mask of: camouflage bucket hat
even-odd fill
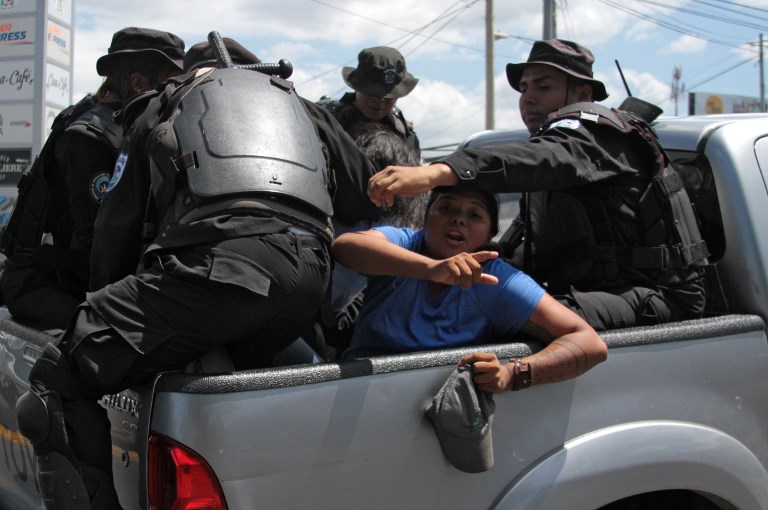
[[[407,72],[404,58],[400,52],[393,48],[387,47],[375,47],[362,50],[358,56],[358,64],[357,68],[347,67],[342,68],[342,76],[346,84],[356,91],[362,92],[373,96],[385,98],[399,98],[408,95],[414,88],[419,80]]]

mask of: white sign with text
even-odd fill
[[[33,141],[33,116],[34,104],[0,104],[0,144],[4,145],[27,146],[31,146]]]
[[[50,20],[48,27],[48,33],[47,42],[48,58],[52,61],[57,62],[69,68],[71,61],[71,53],[72,39],[70,30]]]
[[[50,102],[62,107],[70,106],[71,102],[71,75],[70,71],[46,62],[45,71],[45,98],[47,102]]]
[[[10,61],[0,62],[0,101],[17,100],[30,100],[34,99],[33,83],[35,78],[34,75],[34,61],[30,60],[28,61]]]
[[[53,17],[68,25],[72,25],[72,0],[48,0],[48,14]]]
[[[22,18],[0,18],[0,58],[8,57],[29,56],[33,56],[36,50],[35,39],[35,17]]]
[[[0,0],[0,16],[7,14],[23,14],[36,12],[36,0]]]

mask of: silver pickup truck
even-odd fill
[[[317,363],[299,347],[284,354],[279,367],[249,371],[232,371],[227,359],[208,356],[184,373],[162,373],[149,385],[102,398],[112,423],[115,484],[125,510],[241,510],[258,508],[367,509],[628,509],[768,509],[768,217],[768,115],[737,115],[661,119],[654,124],[665,149],[678,163],[702,221],[702,230],[714,255],[707,276],[710,303],[706,318],[661,326],[610,331],[601,335],[610,348],[608,360],[577,379],[497,396],[492,438],[496,464],[486,472],[471,475],[455,469],[445,458],[424,409],[467,348],[372,358],[342,363]],[[0,322],[0,509],[38,509],[43,506],[34,475],[35,463],[31,445],[16,432],[15,401],[26,389],[29,369],[51,334],[13,321],[5,311]],[[524,356],[541,348],[539,344],[513,340],[483,348],[502,357]],[[480,146],[522,138],[521,132],[492,132],[472,137],[465,145]]]

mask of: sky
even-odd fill
[[[285,57],[295,66],[292,79],[300,95],[314,101],[325,95],[337,97],[350,90],[341,79],[342,66],[356,66],[358,51],[371,46],[397,47],[405,57],[408,71],[420,80],[413,92],[397,103],[418,134],[423,149],[443,148],[423,151],[426,158],[441,155],[472,134],[485,129],[486,0],[389,0],[380,3],[367,0],[163,0],[75,0],[74,76],[73,89],[75,100],[97,89],[102,79],[95,73],[95,61],[107,51],[113,33],[129,25],[169,31],[181,37],[188,47],[205,39],[211,30],[238,41],[268,63]],[[666,115],[687,114],[687,92],[760,97],[760,33],[768,39],[768,0],[556,0],[556,37],[579,42],[593,51],[595,77],[604,82],[610,95],[602,104],[617,107],[630,91],[632,95],[660,106]],[[543,2],[539,0],[493,0],[493,29],[499,36],[493,47],[495,128],[523,128],[517,105],[519,96],[506,81],[505,64],[525,62],[533,42],[543,37]],[[679,72],[677,101],[673,100],[672,85],[675,71]],[[617,69],[617,59],[626,81],[626,88]]]

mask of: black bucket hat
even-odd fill
[[[358,66],[354,68],[345,66],[342,70],[342,76],[346,84],[356,91],[362,92],[373,96],[385,98],[399,98],[408,95],[414,88],[419,80],[406,71],[405,59],[401,53],[394,48],[386,47],[375,47],[362,50],[358,56]]]
[[[216,63],[213,48],[209,42],[205,41],[196,44],[189,48],[183,58],[184,68],[184,72],[188,72],[199,67],[207,65],[212,65]],[[241,65],[260,64],[262,61],[255,55],[236,41],[230,38],[223,38],[224,45],[228,52],[232,61],[236,65]]]
[[[541,64],[553,67],[567,74],[588,82],[593,87],[593,101],[601,101],[607,98],[608,94],[603,83],[593,78],[592,65],[594,61],[594,57],[590,50],[574,42],[560,39],[549,39],[551,40],[538,41],[534,43],[526,63],[512,64],[507,64],[506,69],[507,78],[512,88],[519,92],[519,83],[525,69],[529,66],[535,64]]]
[[[98,59],[96,65],[98,74],[105,77],[114,61],[129,53],[156,53],[166,58],[168,62],[183,70],[183,61],[185,44],[181,38],[171,33],[152,29],[133,27],[127,27],[114,34],[107,54]]]

